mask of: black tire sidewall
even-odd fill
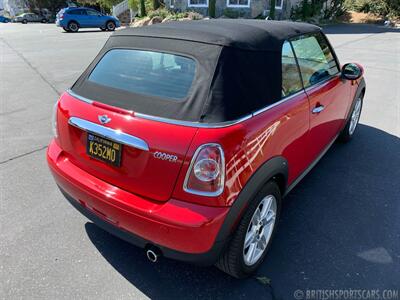
[[[28,23],[27,20],[22,20],[22,24],[27,24]]]

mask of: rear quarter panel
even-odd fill
[[[309,106],[307,97],[304,92],[245,121],[235,125],[223,128],[203,128],[199,129],[190,147],[181,171],[173,194],[174,198],[211,206],[231,206],[250,178],[263,163],[276,156],[282,156],[287,159],[289,166],[289,174],[288,183],[292,182],[306,167],[309,163],[307,153],[309,122]],[[219,197],[208,197],[193,195],[182,190],[185,176],[194,153],[199,146],[206,143],[219,143],[224,150],[226,166],[226,180],[224,192]]]

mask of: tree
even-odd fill
[[[143,17],[147,15],[146,10],[146,5],[145,0],[129,0],[129,5],[132,10],[137,11],[138,11],[138,15],[141,17]]]
[[[121,0],[79,0],[78,2],[83,5],[89,4],[90,5],[96,5],[100,6],[100,8],[107,11],[111,11],[112,7],[117,4],[121,2]]]
[[[38,10],[40,11],[45,8],[52,12],[57,12],[59,9],[67,6],[65,0],[26,0],[27,7],[31,10]]]
[[[209,5],[208,9],[209,11],[209,15],[211,18],[215,18],[216,14],[216,0],[209,0]]]
[[[153,7],[153,9],[156,10],[159,8],[160,8],[161,4],[160,5],[160,0],[154,0],[152,1]]]
[[[275,19],[275,12],[276,0],[271,0],[270,3],[270,5],[269,18],[273,20]]]
[[[145,0],[140,0],[140,17],[145,17],[147,15],[145,3]]]

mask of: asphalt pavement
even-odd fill
[[[359,62],[365,66],[367,89],[361,121],[353,140],[347,144],[335,144],[318,164],[286,198],[278,231],[268,256],[255,277],[238,281],[213,268],[202,268],[166,259],[156,264],[149,263],[143,251],[99,229],[70,206],[57,189],[45,162],[45,152],[52,135],[50,122],[52,108],[60,93],[70,87],[98,52],[110,34],[99,31],[83,31],[76,34],[65,33],[53,24],[0,24],[0,299],[165,299],[213,299],[224,298],[299,299],[312,289],[342,290],[347,289],[400,289],[400,31],[372,25],[338,25],[324,28],[342,63]]]

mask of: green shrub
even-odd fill
[[[331,1],[323,0],[312,0],[310,1],[306,0],[302,0],[297,7],[292,8],[291,14],[291,18],[295,20],[301,19],[302,20],[307,21],[314,18],[327,19],[335,18],[340,16],[344,14],[345,9],[344,2],[346,0],[329,0]]]
[[[172,15],[173,13],[167,9],[165,8],[159,8],[159,9],[151,11],[148,13],[148,17],[152,18],[156,16],[158,16],[164,19],[165,18]]]
[[[345,0],[345,7],[350,10],[353,10],[359,12],[370,13],[382,16],[400,16],[400,0]]]

